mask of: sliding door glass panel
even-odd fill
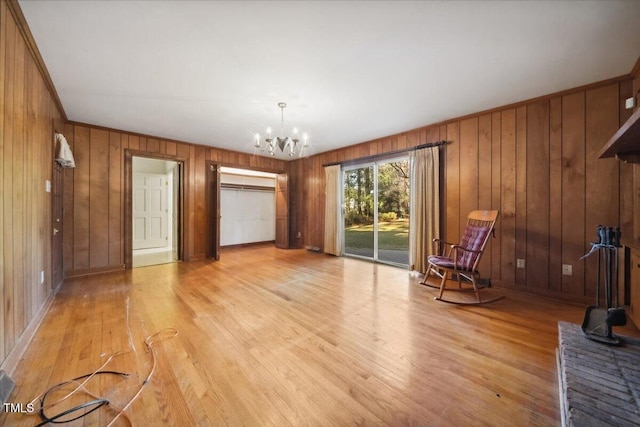
[[[378,243],[377,259],[382,262],[404,265],[409,265],[409,231],[410,199],[409,160],[401,160],[377,164],[377,182],[378,194],[377,201],[378,213],[377,217]]]
[[[344,236],[345,254],[373,258],[375,253],[374,248],[374,182],[373,165],[344,171],[344,226]]]

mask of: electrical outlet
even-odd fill
[[[523,259],[517,259],[517,268],[522,269],[526,268],[525,267],[525,260]]]
[[[572,276],[572,265],[568,264],[563,264],[562,267],[562,274],[568,276]]]
[[[45,283],[44,282],[44,272],[45,271],[41,270],[40,281],[41,284]]]
[[[298,232],[297,235],[297,239],[301,239],[301,232]]]

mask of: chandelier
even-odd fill
[[[272,130],[269,126],[266,130],[267,135],[264,140],[264,144],[261,143],[261,138],[259,134],[255,134],[255,143],[254,147],[256,150],[267,151],[272,156],[274,157],[278,148],[282,153],[286,153],[292,158],[297,152],[299,157],[302,157],[304,151],[309,145],[308,140],[308,136],[306,133],[302,135],[302,143],[298,144],[301,142],[298,133],[298,129],[294,127],[291,136],[284,136],[283,127],[284,129],[284,109],[287,103],[281,102],[277,104],[281,111],[281,123],[280,136],[272,137]]]

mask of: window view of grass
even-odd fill
[[[408,248],[409,240],[409,225],[408,220],[398,220],[391,222],[382,222],[378,224],[378,238],[379,246],[388,249],[395,249],[399,250]],[[369,246],[373,240],[373,224],[368,225],[355,225],[345,229],[345,246],[349,248],[361,248]]]

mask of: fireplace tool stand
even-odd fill
[[[624,309],[618,306],[618,271],[619,267],[618,252],[620,245],[620,233],[619,228],[598,226],[598,239],[597,243],[591,243],[592,247],[589,253],[585,254],[581,259],[593,254],[597,254],[597,269],[596,304],[587,308],[581,329],[586,338],[599,342],[611,345],[621,345],[621,339],[612,333],[612,326],[622,326],[626,324],[626,315]],[[604,283],[605,308],[600,306],[600,288],[602,278]],[[601,263],[604,267],[604,275],[601,270]]]

